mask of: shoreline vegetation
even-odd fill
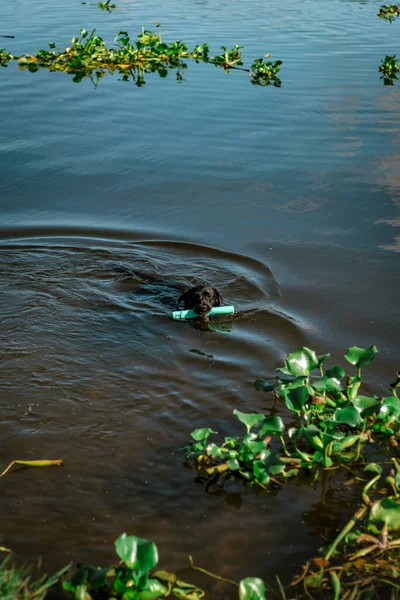
[[[193,441],[184,449],[188,464],[206,486],[223,487],[239,480],[244,491],[250,486],[264,494],[273,486],[277,491],[302,472],[309,472],[311,486],[323,472],[341,469],[352,477],[345,485],[354,485],[359,491],[359,500],[354,514],[335,536],[318,549],[318,555],[306,562],[290,584],[284,587],[278,576],[273,584],[256,577],[249,577],[239,582],[226,579],[195,565],[189,556],[189,567],[205,575],[238,587],[238,600],[265,600],[272,597],[282,600],[311,598],[353,600],[364,598],[388,598],[389,589],[398,595],[400,564],[400,459],[397,451],[400,435],[400,400],[396,392],[400,384],[400,372],[388,387],[388,396],[368,396],[361,393],[363,368],[373,362],[378,352],[376,345],[365,349],[354,346],[347,350],[345,358],[356,372],[347,374],[341,366],[325,366],[331,354],[317,355],[313,350],[304,347],[289,355],[273,380],[257,379],[254,386],[258,391],[274,394],[275,400],[270,413],[276,413],[277,403],[285,410],[285,421],[275,414],[233,413],[246,429],[244,436],[231,435],[225,437],[223,443],[210,442],[209,438],[217,433],[210,428],[195,429],[191,434]],[[194,584],[183,581],[175,574],[162,570],[154,570],[158,562],[158,551],[154,542],[123,534],[114,543],[120,563],[102,568],[84,564],[78,565],[71,576],[71,564],[49,579],[43,577],[36,582],[30,579],[27,567],[13,567],[9,554],[0,566],[0,597],[18,600],[44,600],[48,591],[58,582],[63,581],[64,597],[73,600],[148,600],[173,596],[181,600],[202,600],[206,592]],[[372,446],[378,446],[379,456],[387,454],[382,462],[368,461]],[[7,590],[15,588],[14,595],[6,595]]]

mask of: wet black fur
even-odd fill
[[[183,302],[183,309],[186,310],[191,309],[201,317],[205,316],[210,312],[212,308],[222,306],[223,302],[223,298],[215,288],[208,285],[198,285],[182,293],[178,300],[178,309]]]

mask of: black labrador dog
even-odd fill
[[[198,285],[182,293],[178,300],[178,309],[183,302],[184,310],[192,309],[199,317],[206,317],[212,308],[222,306],[223,302],[223,298],[217,290],[209,285]]]
[[[133,279],[140,284],[135,293],[145,293],[157,296],[160,302],[171,309],[180,309],[182,304],[185,311],[191,309],[199,315],[199,321],[208,319],[208,314],[213,307],[218,307],[223,305],[223,299],[218,290],[208,284],[198,285],[186,290],[175,283],[171,283],[154,275],[140,271],[121,265],[113,265],[113,270],[123,275],[123,279]]]

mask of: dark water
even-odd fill
[[[142,90],[107,75],[96,89],[89,80],[76,84],[61,73],[23,73],[13,65],[0,71],[0,198],[1,464],[17,458],[64,458],[65,468],[13,471],[1,480],[0,545],[10,546],[21,561],[41,557],[49,571],[73,559],[100,564],[113,559],[113,541],[123,531],[156,540],[164,568],[183,569],[190,552],[202,566],[234,579],[253,574],[272,580],[275,571],[288,579],[343,522],[358,491],[341,485],[344,476],[328,474],[312,488],[307,481],[292,482],[282,490],[260,495],[235,489],[209,495],[174,450],[184,445],[194,427],[209,426],[222,433],[240,432],[231,410],[268,411],[273,400],[252,387],[257,376],[271,376],[285,353],[304,345],[341,357],[349,345],[378,345],[381,354],[369,370],[369,390],[382,395],[398,366],[400,150],[399,87],[383,87],[377,68],[384,55],[398,52],[398,24],[386,24],[375,16],[380,2],[305,1],[237,2],[116,1],[119,6],[111,15],[79,2],[2,0],[1,34],[17,36],[1,43],[14,53],[33,52],[52,40],[64,47],[80,28],[96,29],[109,43],[121,28],[134,34],[161,21],[164,39],[209,44],[215,53],[221,45],[244,44],[246,63],[266,53],[283,60],[282,89],[252,87],[245,73],[221,71],[206,65],[190,65],[182,84],[150,76]],[[168,303],[176,288],[203,280],[217,286],[229,303],[246,312],[224,332],[195,330],[190,324],[171,322]],[[124,277],[124,268],[157,275],[163,285],[146,286],[138,279]],[[235,592],[207,582],[213,597],[235,597]]]

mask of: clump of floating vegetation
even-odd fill
[[[14,59],[13,55],[5,50],[6,49],[0,49],[0,66],[6,66],[6,63]]]
[[[20,69],[35,72],[41,68],[68,73],[74,75],[73,82],[79,82],[88,76],[96,82],[107,73],[119,73],[124,81],[133,80],[139,87],[145,84],[145,74],[156,73],[161,77],[167,77],[169,70],[174,70],[178,81],[183,81],[183,72],[187,67],[187,60],[193,59],[197,62],[209,63],[222,68],[227,72],[233,69],[249,72],[251,84],[265,86],[270,85],[281,87],[281,81],[278,76],[282,61],[265,61],[269,56],[255,60],[249,70],[243,67],[241,47],[236,45],[231,50],[221,46],[222,55],[210,56],[208,44],[198,45],[192,50],[180,40],[168,44],[163,42],[160,34],[145,30],[138,36],[136,42],[132,41],[127,32],[119,32],[115,39],[116,46],[109,48],[101,37],[93,30],[90,34],[82,28],[79,37],[72,38],[71,45],[62,51],[57,49],[55,43],[49,43],[49,49],[40,50],[34,55],[27,54],[19,57],[14,57],[3,49],[0,53],[0,64],[5,65],[9,60],[18,59]]]
[[[394,80],[398,80],[397,74],[399,73],[400,69],[398,62],[395,55],[393,56],[386,56],[379,68],[379,70],[382,74],[381,78],[385,85],[394,85]]]
[[[382,18],[391,22],[397,18],[400,14],[400,5],[393,4],[388,6],[384,5],[380,7],[379,13],[376,15]]]
[[[99,2],[98,5],[99,8],[104,11],[105,10],[109,12],[111,12],[111,10],[117,8],[117,5],[113,3],[111,3],[111,0],[107,0],[106,2]]]
[[[324,364],[330,354],[318,355],[312,350],[304,347],[289,355],[275,380],[258,379],[255,384],[256,389],[267,392],[274,392],[276,400],[283,403],[289,411],[290,421],[286,426],[281,417],[245,413],[235,410],[234,415],[247,427],[245,436],[228,435],[221,443],[212,442],[208,439],[215,433],[211,428],[196,429],[191,435],[194,441],[186,448],[187,459],[194,465],[200,475],[220,486],[229,481],[239,479],[246,483],[264,488],[273,485],[283,486],[287,479],[295,476],[303,469],[313,472],[316,478],[321,469],[329,469],[364,461],[363,454],[364,448],[373,442],[373,434],[395,445],[400,431],[400,403],[396,390],[400,382],[399,376],[390,387],[391,394],[386,397],[368,396],[360,394],[362,367],[372,362],[378,352],[375,346],[365,349],[356,347],[348,348],[345,359],[357,368],[356,374],[347,375],[342,367],[333,366],[324,371]]]
[[[321,471],[343,468],[355,475],[348,485],[361,483],[361,500],[355,513],[332,542],[320,549],[320,555],[304,564],[302,574],[287,587],[299,598],[350,598],[354,600],[369,597],[387,597],[388,587],[397,594],[400,562],[400,461],[395,457],[380,464],[368,461],[366,450],[377,440],[382,448],[397,448],[400,435],[400,402],[396,391],[400,384],[400,372],[394,382],[388,386],[389,395],[382,397],[361,394],[363,367],[373,362],[378,351],[375,346],[364,349],[355,346],[346,350],[345,359],[357,369],[355,373],[348,375],[342,367],[335,366],[325,369],[325,363],[331,354],[318,355],[312,350],[304,347],[289,355],[274,380],[258,379],[255,383],[256,390],[275,393],[275,401],[283,404],[288,411],[288,424],[279,416],[233,411],[246,430],[245,436],[230,435],[217,443],[209,439],[216,433],[210,428],[195,429],[192,433],[193,441],[186,448],[187,460],[195,466],[200,479],[205,479],[209,491],[215,486],[220,488],[234,481],[264,489],[284,486],[289,478],[295,477],[302,471],[312,472],[314,482]],[[282,600],[288,598],[278,579],[278,590],[270,590]],[[383,586],[383,596],[378,596],[378,590]]]

